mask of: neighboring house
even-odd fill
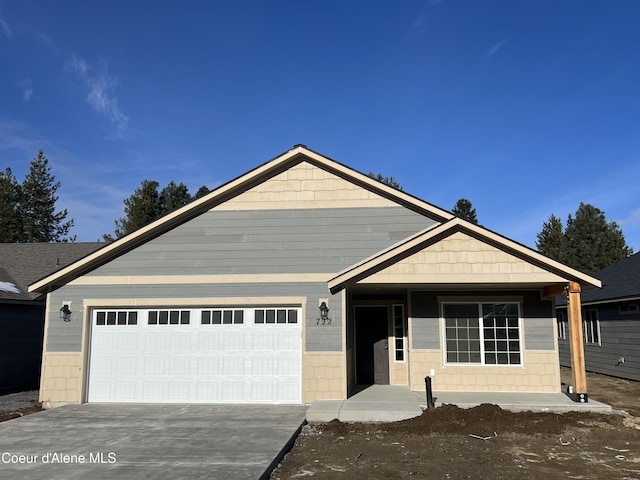
[[[423,391],[425,375],[432,375],[434,390],[560,392],[560,382],[553,292],[568,284],[582,289],[600,286],[598,280],[551,260],[514,241],[455,217],[449,212],[368,177],[301,145],[292,149],[176,211],[31,285],[29,290],[48,295],[40,398],[48,408],[71,402],[214,402],[310,404],[317,399],[345,399],[357,385],[377,383],[401,385]],[[71,312],[68,323],[60,319],[60,309],[66,305]]]
[[[106,244],[100,243],[0,243],[0,393],[14,392],[23,389],[31,389],[38,388],[41,365],[44,323],[45,301],[46,296],[37,292],[28,293],[27,289],[29,284],[66,266]]]
[[[600,271],[595,276],[602,281],[602,289],[586,291],[582,296],[582,313],[585,362],[587,370],[617,377],[640,381],[640,254],[636,253]],[[570,366],[569,330],[567,324],[567,308],[563,298],[559,298],[557,309],[560,363],[564,366]]]

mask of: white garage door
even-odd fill
[[[213,308],[97,309],[92,311],[92,327],[88,390],[88,402],[236,403],[272,403],[301,404],[301,309],[288,307],[257,307],[253,308]]]

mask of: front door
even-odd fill
[[[356,368],[356,383],[360,385],[381,384],[389,384],[388,306],[355,306],[355,346]]]

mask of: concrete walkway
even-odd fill
[[[308,422],[328,422],[335,419],[345,422],[391,422],[418,417],[426,407],[426,392],[411,391],[405,386],[373,385],[368,387],[346,400],[318,400],[308,408],[306,417]],[[506,410],[515,411],[529,411],[562,413],[568,411],[586,411],[602,413],[611,413],[611,406],[592,400],[587,403],[575,403],[562,393],[521,393],[499,392],[433,392],[435,405],[453,404],[463,408],[468,408],[485,403],[495,404]]]
[[[83,404],[60,407],[0,423],[0,478],[27,480],[65,480],[82,479],[103,480],[246,479],[266,478],[290,446],[304,421],[306,406],[192,405]]]

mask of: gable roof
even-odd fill
[[[105,246],[100,250],[32,284],[28,290],[32,292],[43,292],[50,288],[56,288],[158,236],[237,196],[251,188],[303,161],[310,163],[405,207],[409,208],[439,221],[446,221],[455,217],[452,213],[404,192],[393,188],[347,166],[309,149],[303,145],[296,145],[291,149],[248,172],[213,190],[207,195]]]
[[[81,258],[97,250],[106,244],[95,242],[76,243],[74,242],[62,243],[0,243],[0,301],[14,300],[29,301],[37,299],[41,293],[28,293],[29,284],[39,279],[71,264]]]
[[[582,296],[582,304],[640,298],[640,253],[636,253],[613,264],[597,272],[594,276],[602,281],[602,288],[598,290],[584,292]]]
[[[451,237],[461,231],[469,237],[496,248],[537,268],[538,272],[527,273],[528,278],[525,283],[531,283],[531,278],[538,278],[540,283],[559,283],[569,281],[575,281],[581,284],[583,288],[600,287],[600,281],[583,273],[550,259],[527,247],[489,230],[456,217],[444,223],[430,227],[344,270],[329,281],[329,287],[332,293],[336,293],[347,285],[363,281],[416,254],[431,246]],[[391,278],[394,283],[411,283],[412,275],[402,272]],[[513,273],[507,271],[502,275],[496,276],[503,278],[505,283],[512,281]],[[429,274],[421,273],[422,284]],[[474,278],[482,278],[482,275],[474,274]],[[437,280],[430,279],[429,283],[438,283]],[[449,279],[455,279],[456,275],[450,275]],[[540,273],[549,273],[541,276]]]

